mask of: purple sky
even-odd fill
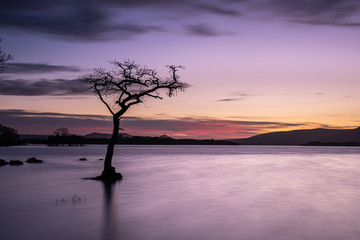
[[[189,0],[123,1],[77,0],[34,1],[14,0],[4,0],[0,10],[0,34],[2,50],[13,55],[15,60],[8,62],[6,71],[0,74],[0,123],[18,129],[19,133],[34,133],[51,134],[57,127],[68,127],[72,133],[110,132],[111,124],[107,110],[96,97],[81,91],[85,87],[77,79],[98,67],[112,68],[108,60],[131,59],[142,65],[157,69],[160,74],[167,75],[165,64],[180,64],[187,67],[179,73],[181,80],[190,84],[191,88],[175,97],[157,101],[150,100],[131,109],[122,120],[122,127],[131,135],[158,135],[167,134],[175,137],[218,138],[233,138],[250,136],[271,131],[322,127],[335,128],[354,128],[360,126],[360,93],[360,2],[352,0],[261,0],[217,0],[211,1]]]

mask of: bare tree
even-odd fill
[[[4,66],[6,62],[13,59],[12,55],[6,53],[2,51],[1,46],[0,49],[0,72],[3,72],[5,66]],[[0,41],[1,43],[1,38]]]
[[[61,127],[59,128],[54,131],[54,135],[59,136],[65,136],[69,134],[69,129],[67,128]]]
[[[134,105],[141,103],[147,98],[162,99],[161,92],[165,92],[170,97],[174,96],[179,91],[183,91],[188,87],[188,83],[180,82],[177,73],[182,66],[169,65],[169,77],[159,77],[156,70],[147,68],[146,66],[141,66],[132,61],[126,60],[122,62],[115,61],[110,62],[114,67],[110,72],[103,69],[95,69],[93,75],[81,78],[90,85],[90,89],[96,94],[112,115],[113,123],[113,129],[112,136],[108,144],[104,165],[104,169],[101,175],[94,179],[109,181],[114,181],[122,178],[121,173],[116,173],[115,169],[112,165],[112,159],[115,145],[120,127],[120,120],[127,110]]]

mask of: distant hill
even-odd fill
[[[328,129],[323,129],[299,130],[289,131],[275,132],[257,135],[255,136],[243,139],[227,139],[230,141],[245,145],[356,145],[356,143],[360,145],[360,127],[355,129],[340,130]]]

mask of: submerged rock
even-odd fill
[[[0,159],[0,166],[8,165],[10,163],[2,159]]]
[[[36,157],[32,157],[30,158],[25,162],[30,163],[43,163],[43,161],[39,159],[34,158]]]
[[[22,161],[18,160],[10,160],[9,165],[23,165],[24,163]]]

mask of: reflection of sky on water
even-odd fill
[[[358,229],[360,209],[357,203],[360,196],[359,166],[360,148],[339,147],[335,148],[321,147],[188,146],[122,146],[117,148],[115,164],[124,176],[124,180],[111,186],[95,181],[80,179],[84,177],[97,176],[102,167],[103,162],[98,160],[105,150],[105,146],[98,147],[68,148],[27,147],[1,148],[1,157],[5,159],[13,158],[22,159],[34,154],[38,157],[44,159],[45,164],[33,165],[27,164],[17,167],[4,166],[0,168],[1,193],[0,204],[2,232],[3,239],[50,239],[92,239],[259,239],[291,239],[295,240],[312,239],[346,239],[355,240],[360,233]],[[71,198],[75,193],[84,199],[80,202],[72,203]],[[68,200],[63,204],[56,204],[56,198]],[[87,157],[88,161],[78,161],[79,156]]]

